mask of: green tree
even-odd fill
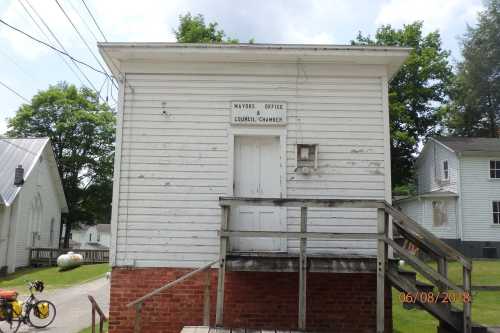
[[[107,104],[100,103],[95,93],[87,88],[78,89],[73,85],[65,83],[60,83],[40,92],[33,97],[30,104],[25,104],[21,106],[14,117],[9,119],[7,135],[11,137],[49,137],[56,159],[68,205],[69,212],[65,217],[66,228],[65,241],[65,246],[68,246],[69,234],[72,226],[77,222],[94,223],[109,223],[111,203],[114,146],[115,136],[115,116]]]
[[[193,17],[189,12],[188,14],[178,16],[180,21],[178,30],[174,30],[177,41],[181,43],[239,43],[238,39],[229,38],[225,34],[223,30],[218,30],[218,23],[214,22],[206,24],[203,15],[199,14]]]
[[[415,22],[408,25],[404,25],[402,29],[396,29],[389,25],[382,26],[378,29],[374,38],[363,36],[360,32],[352,44],[358,45],[393,46],[412,47],[412,50],[407,60],[398,73],[392,79],[389,84],[389,104],[391,137],[392,181],[394,191],[404,191],[412,181],[415,157],[419,142],[426,137],[435,133],[438,129],[439,118],[441,105],[447,102],[449,93],[448,88],[453,77],[452,68],[449,62],[449,51],[443,50],[440,35],[437,31],[426,34],[422,32],[423,22]]]
[[[500,120],[500,0],[491,0],[484,11],[479,14],[477,25],[469,28],[462,40],[462,49],[463,61],[458,64],[458,68],[452,91],[452,102],[448,105],[445,124],[453,134],[467,136],[499,137],[498,128]]]

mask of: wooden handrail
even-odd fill
[[[93,297],[94,296],[88,295],[88,298],[92,305],[92,327],[91,329],[92,333],[95,333],[95,327],[96,311],[99,315],[99,333],[104,333],[104,323],[107,319],[105,315]]]
[[[203,271],[207,270],[215,264],[219,262],[219,259],[212,262],[195,270],[190,272],[175,280],[168,283],[161,287],[156,289],[149,293],[125,305],[129,308],[145,301],[153,296],[154,296],[165,290],[170,288],[190,278],[194,275]]]
[[[444,257],[461,262],[461,264],[469,269],[471,268],[471,261],[456,250],[442,241],[440,239],[413,220],[384,200],[364,199],[323,199],[301,198],[267,198],[245,197],[219,197],[219,202],[220,206],[235,207],[244,205],[249,206],[265,206],[288,207],[344,208],[382,208],[390,215],[394,218],[393,222],[399,227],[414,236],[415,240],[419,241],[425,248],[438,256]]]
[[[398,210],[388,203],[385,203],[385,211],[393,217],[393,222],[400,228],[414,236],[414,238],[429,250],[439,256],[458,261],[466,268],[471,269],[472,265],[471,260],[441,240],[432,233],[420,225],[415,221]]]
[[[141,315],[140,315],[143,303],[150,298],[168,289],[169,289],[201,272],[205,271],[210,268],[215,264],[219,262],[219,259],[208,264],[190,272],[173,281],[170,282],[161,287],[156,289],[145,295],[131,302],[126,305],[128,308],[135,307],[136,312],[134,324],[134,333],[139,333],[141,325]],[[204,293],[204,306],[203,317],[204,325],[209,326],[210,304],[210,284],[211,278],[207,275]]]

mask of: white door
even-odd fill
[[[280,138],[272,136],[267,137],[253,136],[236,136],[234,150],[234,195],[241,197],[258,197],[281,198],[281,185],[280,176],[281,172],[280,153]],[[231,225],[233,230],[248,231],[285,231],[285,225],[281,215],[281,208],[275,207],[265,207],[241,206],[232,210],[231,217]],[[285,250],[286,242],[280,238],[233,238],[231,242],[232,251],[249,252],[276,252]]]

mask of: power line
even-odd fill
[[[104,41],[107,42],[107,37],[106,39],[105,35],[97,22],[88,6],[87,5],[85,1],[86,0],[82,0],[83,3],[88,12],[92,19],[94,23],[103,37]]]
[[[80,13],[72,1],[67,1],[70,5],[73,10],[78,16],[80,20],[85,26],[87,30],[92,36],[96,42],[99,42],[97,37],[96,36],[93,31],[87,23],[87,22]]]
[[[31,19],[35,25],[40,31],[44,36],[48,42],[52,41],[50,39],[42,28],[31,14],[30,12],[23,3],[22,0],[19,0],[19,2],[25,11]],[[60,57],[70,70],[80,82],[83,86],[84,84],[80,76],[76,73],[74,69],[69,63],[61,54],[57,53],[59,57]],[[32,7],[30,3],[26,0],[27,3],[34,12],[42,22],[44,25],[45,23],[38,13],[35,9],[36,8]],[[85,74],[81,71],[77,64],[73,61],[73,64],[79,69],[81,74],[86,78]],[[88,81],[90,85],[92,83],[90,82],[87,77],[87,81]],[[58,42],[57,38],[55,38],[57,43]],[[50,29],[47,30],[52,33]],[[54,34],[53,37],[55,37]],[[65,52],[64,48],[63,49]]]
[[[15,90],[14,89],[10,87],[6,84],[4,82],[0,81],[0,85],[4,86],[7,89],[28,103],[30,103],[30,102],[27,98],[23,96]]]
[[[72,26],[82,41],[85,45],[96,61],[104,72],[106,72],[106,76],[107,74],[106,70],[90,47],[85,39],[81,34],[76,26],[71,19],[67,14],[63,7],[60,4],[58,0],[54,0],[57,4],[58,6]],[[111,81],[116,88],[118,88],[114,82],[115,81]]]
[[[38,79],[36,78],[27,71],[15,60],[8,54],[5,52],[0,48],[0,54],[1,54],[11,62],[16,67],[28,78],[32,79],[34,81],[38,81]]]
[[[111,78],[109,74],[94,67],[93,66],[86,63],[85,62],[75,58],[66,52],[64,52],[49,44],[40,40],[21,30],[9,24],[2,19],[0,19],[0,23],[1,23],[14,30],[24,35],[37,42],[46,46],[59,53],[64,55],[80,64],[81,64],[91,69],[96,72],[100,73],[107,76],[107,77]]]

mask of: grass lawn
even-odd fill
[[[493,285],[500,286],[500,260],[494,260],[490,261],[484,260],[480,260],[478,261],[473,261],[472,270],[472,285],[490,286]],[[451,281],[457,284],[462,284],[462,266],[456,262],[452,262],[448,264],[448,276]],[[405,265],[403,268],[406,270],[413,270],[411,266]],[[422,281],[427,281],[425,278],[418,274],[418,279]],[[430,266],[436,269],[436,264],[431,262]]]
[[[84,265],[68,271],[59,271],[59,267],[32,268],[20,269],[14,273],[10,274],[5,277],[0,277],[0,288],[9,289],[14,289],[23,294],[28,292],[25,281],[40,280],[44,281],[46,289],[54,289],[66,287],[93,280],[102,276],[109,270],[109,264],[96,264],[94,265]]]
[[[90,333],[92,332],[91,327],[90,325],[89,327],[83,330],[77,333]],[[107,332],[108,328],[108,324],[107,320],[104,324],[104,332]],[[99,324],[96,324],[96,328],[95,332],[99,332]]]
[[[424,310],[407,310],[403,308],[399,298],[399,292],[393,288],[392,297],[393,295],[393,324],[395,333],[420,333],[435,332],[438,324],[438,321]],[[500,326],[500,291],[473,291],[472,321],[482,324],[493,326]],[[472,285],[495,285],[500,286],[500,261],[473,261],[473,268]],[[449,278],[456,283],[462,284],[461,274],[462,276],[461,266],[456,263],[449,263]],[[425,281],[424,277],[419,276],[419,280]],[[460,308],[460,302],[454,305]],[[409,270],[409,267],[404,268]]]

